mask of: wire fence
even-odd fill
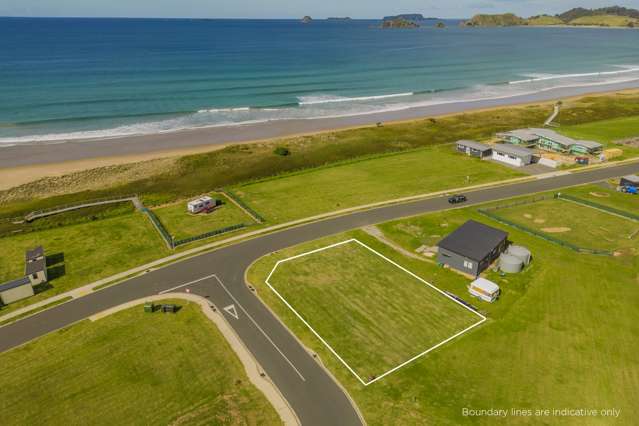
[[[557,198],[565,200],[570,201],[603,211],[635,221],[639,221],[639,215],[618,209],[612,207],[587,200],[583,199],[567,194],[557,193]]]
[[[222,188],[217,191],[224,194],[230,199],[237,204],[251,216],[253,217],[253,219],[259,223],[265,222],[265,218],[261,216],[258,212],[253,209],[247,204],[236,194],[232,191],[226,188]]]

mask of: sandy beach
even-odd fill
[[[524,95],[494,99],[454,102],[398,111],[332,118],[276,121],[264,123],[223,127],[212,127],[150,135],[96,140],[72,141],[52,143],[27,143],[0,148],[0,190],[5,189],[47,176],[56,176],[97,167],[135,162],[159,158],[185,155],[214,150],[232,144],[262,141],[276,138],[373,125],[378,122],[387,123],[460,113],[466,111],[484,110],[502,107],[546,102],[591,94],[598,94],[639,88],[639,80],[635,81],[579,87],[569,87]]]

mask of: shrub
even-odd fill
[[[286,156],[290,155],[290,151],[288,148],[284,147],[276,147],[274,151],[273,150],[274,154],[282,156]]]

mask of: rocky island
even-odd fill
[[[309,16],[304,16],[301,21],[302,23],[307,24],[312,22],[314,20]]]
[[[401,18],[392,19],[384,20],[381,25],[381,28],[388,29],[410,29],[419,28],[420,26],[418,23]]]

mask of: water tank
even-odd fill
[[[523,268],[524,264],[523,260],[511,254],[503,253],[500,256],[499,266],[501,271],[508,273],[516,273],[520,272]]]
[[[507,250],[506,253],[514,256],[522,260],[525,266],[530,263],[532,255],[530,251],[525,247],[517,245],[510,245]]]

